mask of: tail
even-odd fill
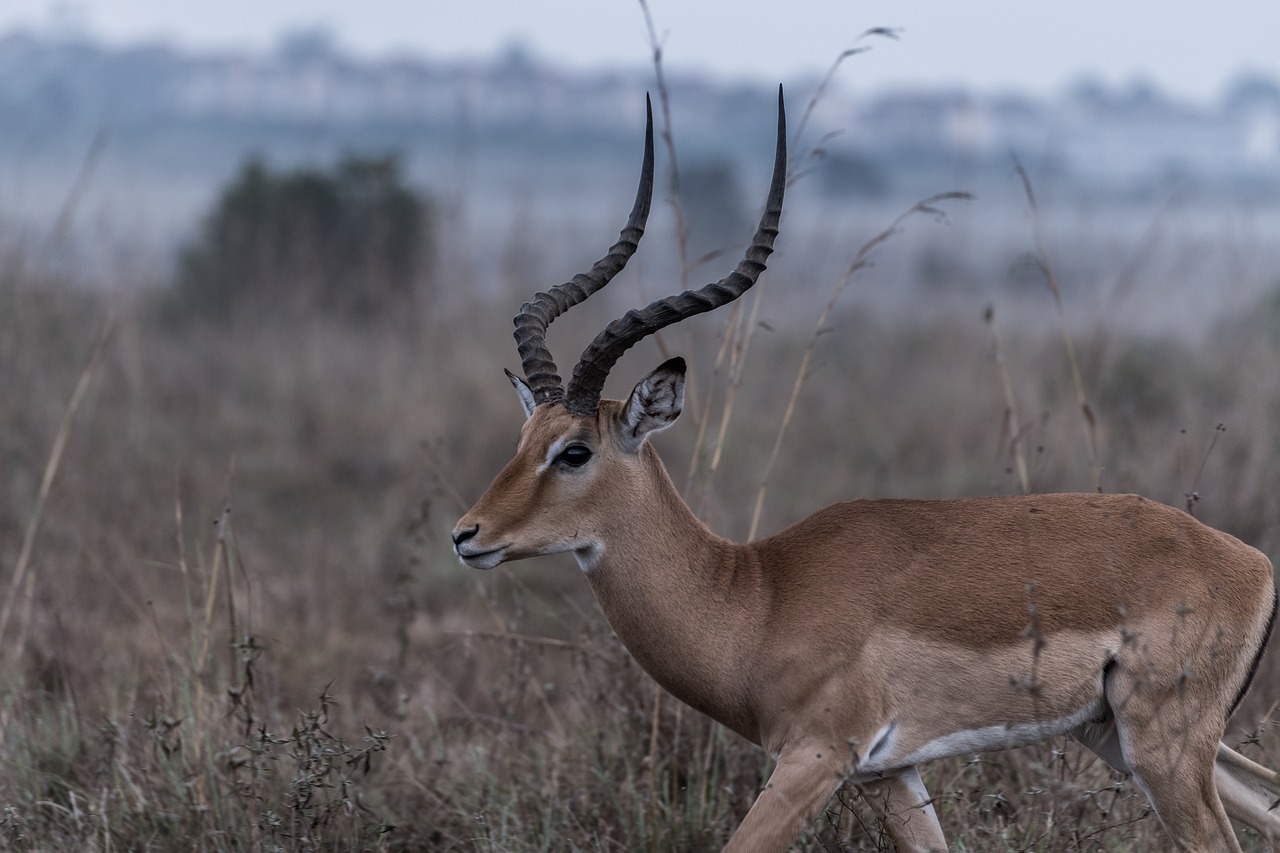
[[[1277,611],[1280,606],[1280,591],[1273,587],[1270,611],[1261,640],[1255,652],[1246,676],[1239,688],[1227,715],[1228,719],[1234,714],[1248,691],[1256,674],[1263,655],[1267,647],[1274,630],[1277,618]]]
[[[1217,758],[1217,768],[1224,768],[1224,766],[1234,773],[1246,775],[1265,785],[1280,786],[1280,774],[1250,759],[1220,742]]]
[[[1215,786],[1228,816],[1252,828],[1266,840],[1272,850],[1280,850],[1280,783],[1278,774],[1220,743],[1215,768]]]

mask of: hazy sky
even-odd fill
[[[1217,2],[1154,0],[978,0],[649,0],[670,69],[696,68],[771,82],[824,71],[839,52],[852,45],[858,34],[871,27],[902,27],[901,42],[875,40],[875,51],[846,65],[840,80],[853,87],[898,83],[957,83],[1043,92],[1054,90],[1083,72],[1115,84],[1143,76],[1171,92],[1197,98],[1211,98],[1236,73],[1248,69],[1280,77],[1280,0],[1221,0]],[[407,50],[439,58],[488,57],[519,41],[543,59],[574,68],[642,65],[649,61],[648,37],[638,0],[216,0],[0,0],[0,32],[16,25],[43,27],[60,18],[116,43],[163,39],[189,47],[270,48],[283,30],[322,26],[331,31],[340,44],[366,56]]]

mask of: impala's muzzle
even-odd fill
[[[503,561],[506,549],[505,545],[489,548],[473,541],[479,532],[479,524],[464,527],[460,521],[459,526],[455,528],[451,536],[455,552],[463,563],[473,568],[485,570],[493,569]]]

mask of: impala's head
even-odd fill
[[[731,302],[754,285],[770,254],[777,234],[786,179],[785,116],[780,88],[777,143],[773,176],[764,212],[746,256],[726,279],[661,300],[611,322],[583,352],[566,387],[544,341],[547,328],[558,316],[607,284],[637,249],[651,204],[654,161],[652,111],[649,107],[642,175],[634,207],[617,243],[592,269],[525,302],[515,319],[515,336],[526,379],[508,373],[527,415],[516,454],[472,509],[455,526],[452,537],[457,555],[471,567],[489,569],[505,561],[573,550],[586,566],[599,551],[610,516],[637,506],[653,476],[655,456],[647,443],[648,435],[671,424],[682,410],[685,368],[683,359],[671,359],[639,382],[626,401],[600,399],[610,369],[626,350],[645,337],[680,320]]]

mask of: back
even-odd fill
[[[775,617],[787,618],[794,608],[812,608],[815,604],[866,612],[867,626],[896,627],[921,636],[976,647],[1016,643],[1033,621],[1044,635],[1065,628],[1091,630],[1138,622],[1148,615],[1173,608],[1211,618],[1213,613],[1254,611],[1270,590],[1271,564],[1262,553],[1174,508],[1138,496],[1083,493],[978,498],[948,501],[866,500],[834,504],[776,535],[751,545],[769,571]]]

